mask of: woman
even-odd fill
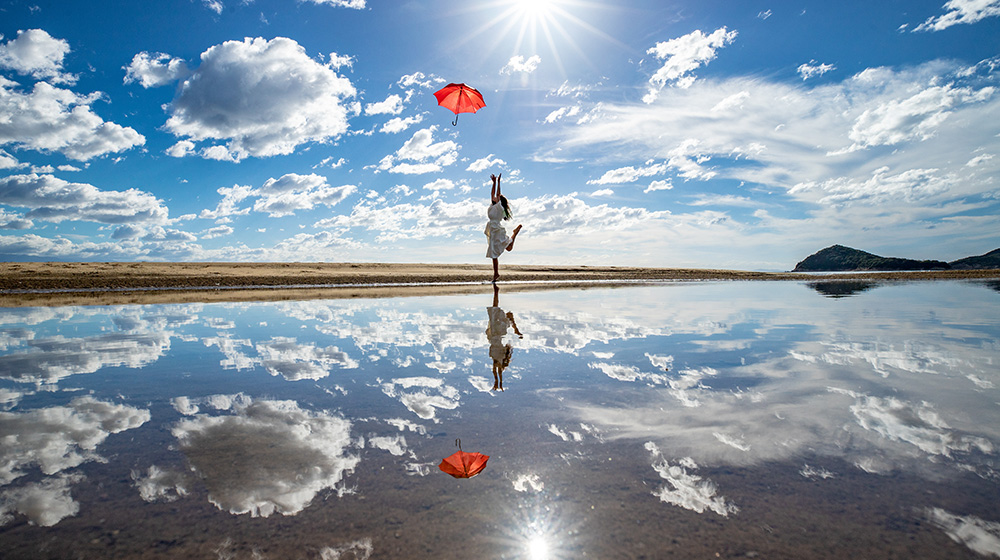
[[[488,248],[486,256],[492,259],[494,273],[493,284],[499,279],[498,258],[504,251],[509,251],[513,249],[514,241],[522,226],[518,225],[514,230],[512,235],[508,237],[501,220],[509,220],[512,216],[507,199],[501,194],[500,181],[500,176],[492,175],[491,204],[487,212],[489,220],[484,231],[488,239]]]

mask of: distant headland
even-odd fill
[[[796,265],[792,272],[874,271],[958,270],[977,270],[1000,269],[1000,247],[983,255],[968,257],[950,262],[934,260],[920,260],[892,257],[884,257],[856,249],[840,245],[833,245],[811,255]]]

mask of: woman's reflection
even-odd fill
[[[494,294],[493,305],[487,308],[489,319],[489,323],[485,332],[490,344],[489,353],[493,363],[492,370],[494,378],[494,385],[492,389],[503,391],[503,372],[509,365],[512,354],[512,345],[504,342],[504,338],[507,334],[508,328],[512,328],[519,338],[524,338],[516,324],[512,312],[505,312],[499,306],[499,286],[494,285]]]

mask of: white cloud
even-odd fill
[[[136,239],[140,237],[145,233],[144,229],[131,225],[126,224],[115,229],[111,236],[111,239],[118,240],[125,240]]]
[[[102,460],[96,452],[98,446],[106,440],[108,436],[141,426],[150,419],[150,411],[98,400],[88,395],[74,398],[67,406],[57,406],[21,412],[0,412],[0,425],[5,436],[4,444],[0,449],[0,485],[6,485],[24,475],[29,467],[36,466],[46,475],[52,475],[90,461]]]
[[[850,409],[861,427],[874,432],[887,439],[912,445],[929,456],[938,455],[950,458],[954,454],[966,453],[973,451],[992,453],[993,446],[989,440],[952,429],[929,403],[912,404],[892,397],[884,398],[862,395],[852,395],[857,399]]]
[[[986,18],[1000,16],[1000,0],[949,0],[942,6],[948,12],[939,16],[929,18],[913,29],[913,32],[930,31],[940,31],[959,24],[974,24]]]
[[[407,450],[407,445],[405,437],[401,435],[394,435],[392,436],[373,436],[368,439],[368,443],[371,447],[389,452],[392,456],[401,456],[405,454]]]
[[[587,184],[596,184],[600,185],[609,184],[621,184],[632,183],[642,177],[646,177],[663,174],[669,169],[665,163],[654,164],[647,162],[646,166],[638,167],[628,166],[607,171],[598,179],[587,181]]]
[[[197,240],[197,237],[188,232],[171,228],[165,228],[158,226],[152,226],[141,239],[150,242],[192,242]]]
[[[990,555],[1000,557],[1000,523],[989,521],[973,516],[961,516],[952,514],[940,508],[928,508],[925,512],[928,519],[943,530],[953,541],[964,545],[979,555],[986,556]]]
[[[905,214],[904,208],[920,208],[918,216],[947,215],[970,208],[942,203],[996,190],[988,178],[998,171],[998,158],[977,158],[975,167],[965,165],[995,143],[995,134],[980,124],[1000,118],[1000,97],[996,93],[998,77],[987,63],[969,67],[945,61],[935,61],[905,69],[871,68],[842,81],[811,87],[751,78],[700,81],[689,89],[674,89],[654,104],[604,104],[600,118],[581,125],[556,128],[559,140],[551,143],[539,157],[555,154],[564,159],[587,158],[595,154],[614,153],[626,161],[666,160],[670,171],[685,179],[725,178],[775,189],[822,209],[828,204],[883,205],[892,200],[899,226],[918,223],[917,214]],[[834,230],[855,227],[844,221],[850,216],[825,214],[817,210]],[[744,109],[738,112],[713,110],[726,99],[739,99]],[[789,233],[802,230],[802,220],[784,222]],[[621,138],[630,139],[626,149],[608,151],[609,146],[622,146]],[[856,215],[862,228],[871,215]]]
[[[161,330],[153,332],[116,332],[99,335],[69,339],[57,337],[34,340],[29,344],[33,351],[29,353],[0,356],[0,378],[22,383],[44,385],[54,385],[64,378],[74,375],[92,373],[106,367],[122,367],[139,368],[155,361],[165,354],[170,345],[170,333]]]
[[[335,52],[330,52],[328,65],[333,69],[339,69],[346,66],[346,67],[351,68],[355,60],[353,56],[349,55],[340,55]]]
[[[610,189],[601,189],[591,193],[591,197],[603,197],[610,196],[614,195],[614,190]]]
[[[74,254],[78,256],[89,253],[81,247],[64,238],[47,238],[32,234],[20,236],[10,236],[0,235],[0,254],[9,255],[23,255],[52,258],[66,257]]]
[[[668,485],[664,485],[651,493],[663,501],[698,513],[702,513],[708,510],[724,517],[739,511],[736,506],[721,496],[717,496],[717,487],[712,481],[704,480],[701,476],[688,472],[698,467],[690,458],[681,459],[678,464],[672,465],[664,458],[655,444],[651,442],[646,442],[645,447],[652,455],[655,462],[652,467]]]
[[[6,205],[31,208],[26,217],[33,219],[60,222],[66,220],[82,220],[113,224],[136,223],[166,223],[168,210],[159,199],[148,193],[135,189],[124,191],[104,191],[86,183],[71,183],[50,175],[25,174],[0,178],[0,198]]]
[[[547,93],[545,97],[563,97],[578,98],[585,97],[593,90],[594,86],[590,85],[579,85],[573,86],[569,85],[568,81],[564,81],[559,87]]]
[[[971,87],[954,87],[951,83],[943,86],[930,86],[904,99],[892,99],[864,111],[856,120],[849,133],[849,138],[855,142],[846,151],[853,151],[873,146],[898,144],[911,139],[924,140],[929,139],[953,111],[963,105],[979,103],[990,99],[997,90],[993,87],[984,87],[977,90]]]
[[[256,349],[261,358],[261,363],[270,374],[275,376],[279,375],[290,381],[307,379],[314,380],[326,378],[334,367],[341,369],[356,369],[359,364],[346,353],[333,346],[321,348],[311,344],[298,343],[294,338],[282,337],[275,337],[270,340],[256,345]]]
[[[450,410],[455,409],[459,406],[460,392],[440,379],[424,377],[397,378],[382,384],[382,390],[387,396],[397,399],[412,412],[422,419],[438,421],[436,416],[438,409]]]
[[[454,182],[448,179],[441,178],[434,181],[423,186],[424,189],[433,191],[448,190],[454,189],[456,185]]]
[[[0,494],[0,525],[4,525],[14,520],[12,512],[16,512],[26,516],[30,524],[46,527],[53,526],[63,519],[78,514],[79,504],[71,497],[70,484],[84,479],[82,475],[75,474],[49,478],[37,483],[30,483],[21,487],[4,489]]]
[[[164,501],[168,502],[173,501],[188,494],[188,482],[184,472],[166,471],[152,464],[144,476],[135,471],[132,472],[132,477],[142,499],[148,502]],[[196,409],[191,414],[197,413]],[[178,399],[186,399],[185,396]]]
[[[384,100],[380,102],[370,103],[365,106],[365,114],[370,115],[387,114],[398,115],[403,109],[403,100],[399,95],[394,94],[390,95]]]
[[[382,125],[379,132],[395,134],[403,131],[415,124],[419,124],[423,119],[423,115],[415,115],[417,116],[402,118],[398,117],[391,119]]]
[[[643,191],[646,193],[662,190],[669,190],[673,188],[672,182],[669,178],[665,180],[657,180],[651,181],[648,187]]]
[[[252,191],[247,195],[259,197],[252,207],[254,211],[268,213],[270,217],[279,217],[291,215],[300,210],[309,210],[318,205],[334,206],[356,191],[355,185],[345,185],[338,187],[331,187],[326,183],[326,178],[316,174],[304,175],[289,173],[277,179],[268,179],[261,188]]]
[[[387,171],[391,173],[418,174],[437,172],[457,161],[460,145],[450,140],[434,143],[433,134],[437,129],[437,125],[417,131],[395,154],[386,155],[380,162],[378,169]]]
[[[404,197],[409,196],[414,192],[407,185],[401,184],[393,187],[389,192],[391,194],[397,194]]]
[[[733,42],[737,35],[737,31],[727,31],[726,27],[722,27],[707,35],[698,30],[680,37],[659,43],[647,50],[647,54],[652,54],[657,59],[663,61],[663,65],[649,78],[651,86],[642,101],[650,104],[656,99],[658,92],[668,85],[680,88],[689,88],[694,82],[695,78],[691,74],[695,69],[706,64],[715,58],[717,50]]]
[[[188,140],[181,140],[168,148],[165,152],[169,156],[177,158],[181,158],[195,153],[195,144]]]
[[[533,55],[527,58],[521,55],[515,55],[510,58],[507,63],[503,66],[499,72],[502,75],[509,75],[515,73],[529,74],[535,71],[541,62],[541,58],[537,55]]]
[[[403,76],[397,81],[397,85],[404,88],[417,87],[426,89],[432,87],[436,84],[443,83],[445,80],[434,75],[428,76],[421,72],[415,72],[415,73]]]
[[[337,169],[341,167],[347,163],[346,159],[342,157],[336,159],[332,156],[322,160],[321,162],[313,166],[313,169],[321,167],[328,167],[331,169]]]
[[[558,109],[554,110],[547,115],[544,120],[545,123],[553,123],[565,117],[573,117],[580,113],[580,106],[572,106],[568,107],[561,107]]]
[[[366,0],[306,0],[319,5],[328,5],[334,7],[342,7],[356,9],[364,9],[366,6]]]
[[[318,205],[334,206],[355,192],[358,188],[352,184],[335,187],[329,186],[325,177],[315,174],[302,175],[290,173],[278,178],[270,178],[259,188],[237,185],[219,188],[217,192],[223,196],[215,210],[202,210],[198,217],[209,219],[220,219],[236,215],[246,215],[251,211],[266,213],[271,217],[281,217],[291,215],[300,210],[310,210]],[[251,198],[256,199],[252,205],[240,208],[240,203]]]
[[[818,196],[818,202],[825,205],[842,205],[856,203],[871,205],[879,205],[894,202],[910,202],[929,199],[949,192],[959,183],[956,177],[943,174],[937,169],[912,169],[893,174],[887,166],[874,171],[870,177],[863,180],[843,177],[817,182],[800,183],[792,187],[788,192],[793,195]]]
[[[21,163],[13,156],[4,150],[0,149],[0,169],[19,169],[27,166],[27,164]]]
[[[222,409],[231,413],[222,415],[197,414],[176,424],[172,431],[195,472],[203,479],[209,501],[222,510],[235,514],[267,517],[275,513],[293,515],[303,510],[320,491],[336,488],[361,460],[347,453],[351,444],[351,422],[339,416],[305,410],[293,401],[238,399],[230,399]]]
[[[988,162],[994,158],[994,154],[981,154],[974,157],[968,161],[965,165],[968,167],[976,167],[980,165],[984,164]]]
[[[476,173],[480,173],[494,166],[506,166],[506,162],[498,157],[494,157],[492,153],[484,157],[474,161],[468,166],[466,170]]]
[[[215,210],[202,210],[199,216],[200,218],[217,219],[235,215],[247,215],[251,209],[248,207],[241,209],[237,208],[238,204],[253,194],[253,188],[249,186],[234,185],[233,187],[221,187],[216,191],[224,197],[219,203]]]
[[[746,100],[750,97],[750,93],[747,91],[742,91],[728,96],[712,107],[711,112],[719,112],[728,111],[732,109],[742,109]]]
[[[208,229],[201,233],[201,238],[207,240],[231,235],[234,231],[233,227],[223,225]]]
[[[145,51],[135,55],[129,65],[125,68],[126,72],[124,83],[138,82],[144,88],[156,87],[186,78],[191,73],[181,58],[173,58],[166,54],[162,53],[151,54]]]
[[[733,195],[711,195],[703,194],[696,197],[695,201],[688,203],[693,206],[725,206],[746,207],[755,208],[760,206],[760,203],[749,198]]]
[[[12,229],[17,230],[28,229],[34,225],[31,220],[25,219],[23,215],[17,213],[13,213],[1,208],[0,209],[0,229]]]
[[[62,73],[62,65],[65,55],[71,51],[67,41],[53,38],[46,31],[39,29],[19,30],[16,38],[0,45],[0,68],[8,68],[38,80],[48,80],[54,83],[64,83],[71,84],[76,82],[76,76]]]
[[[247,38],[242,41],[229,41],[212,47],[201,54],[201,65],[182,81],[176,97],[168,106],[171,115],[166,124],[167,131],[195,142],[223,140],[225,144],[216,144],[201,152],[204,158],[238,161],[246,157],[262,157],[292,153],[301,143],[322,142],[339,137],[348,130],[349,109],[343,101],[355,95],[355,89],[348,79],[337,74],[331,66],[319,63],[307,56],[303,47],[292,39],[278,37],[269,41],[262,38]]]
[[[145,138],[133,129],[103,120],[91,110],[91,105],[103,96],[99,93],[83,96],[78,95],[68,90],[57,88],[46,82],[37,82],[30,94],[17,91],[15,83],[0,78],[0,115],[5,115],[5,119],[0,119],[0,145],[11,144],[18,148],[35,150],[43,152],[58,152],[72,159],[83,161],[112,152],[120,152],[145,143]]]
[[[797,71],[802,77],[803,81],[807,80],[811,78],[821,76],[826,73],[836,69],[836,66],[829,64],[819,64],[814,60],[812,60],[808,63],[801,64],[797,69]]]
[[[223,10],[223,5],[221,0],[202,0],[202,4],[207,8],[217,14],[221,14]]]

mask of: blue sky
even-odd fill
[[[316,261],[485,263],[489,174],[503,172],[504,188],[523,231],[506,263],[654,266],[786,270],[811,253],[836,242],[887,256],[952,260],[1000,248],[1000,0],[794,2],[515,0],[456,1],[304,0],[181,0],[169,2],[2,1],[0,9],[0,260]],[[487,108],[458,118],[437,105],[432,93],[449,82],[465,82],[485,94]]]

